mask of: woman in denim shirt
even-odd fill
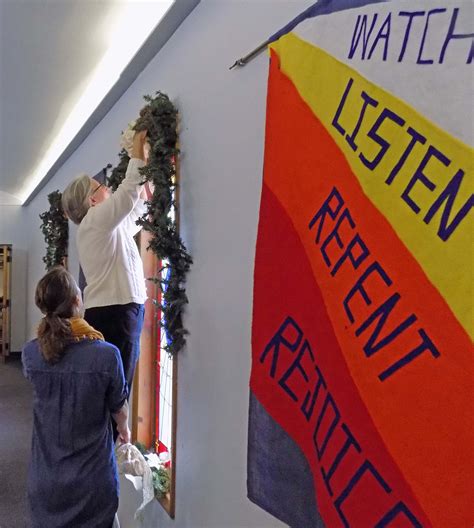
[[[115,346],[103,341],[102,335],[86,323],[80,316],[82,305],[80,292],[72,276],[61,266],[49,271],[38,283],[35,298],[36,304],[44,315],[38,329],[38,337],[25,345],[22,354],[24,374],[32,383],[34,392],[33,415],[32,455],[28,479],[28,493],[33,528],[111,528],[118,505],[119,490],[110,417],[112,415],[117,423],[120,442],[129,442],[127,391],[120,354]]]

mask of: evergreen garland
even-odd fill
[[[61,194],[58,190],[48,194],[48,199],[50,206],[49,210],[39,215],[40,219],[44,222],[41,225],[41,230],[44,236],[47,247],[46,256],[42,258],[48,272],[53,267],[59,265],[65,265],[68,251],[68,221],[64,214],[61,203]]]
[[[119,154],[119,162],[117,166],[113,169],[107,181],[108,187],[114,192],[115,192],[125,176],[126,171],[130,159],[128,154],[126,150],[123,148]]]
[[[176,220],[171,218],[169,214],[173,206],[177,210],[175,201],[173,197],[176,190],[175,171],[175,161],[179,151],[177,147],[177,110],[166,94],[157,91],[155,97],[145,96],[146,106],[141,110],[140,115],[134,127],[136,131],[147,130],[147,137],[151,147],[147,166],[140,169],[145,181],[150,182],[154,187],[153,197],[147,202],[147,213],[136,222],[153,235],[147,248],[152,250],[159,260],[166,262],[160,271],[162,277],[152,277],[148,279],[160,285],[163,301],[159,306],[163,313],[164,322],[163,326],[167,337],[166,351],[173,356],[185,346],[185,337],[187,333],[182,324],[183,309],[188,302],[184,286],[186,275],[190,268],[192,261],[179,235]],[[112,189],[116,189],[125,176],[129,158],[127,151],[123,150],[119,153],[120,160],[118,166],[113,170],[109,182]]]
[[[152,481],[156,499],[157,498],[160,498],[170,491],[171,484],[171,480],[169,472],[164,468],[155,468],[151,468],[152,474]]]

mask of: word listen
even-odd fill
[[[439,211],[440,216],[437,234],[440,239],[445,242],[450,238],[474,206],[474,195],[470,195],[464,203],[459,203],[465,172],[462,168],[451,169],[453,161],[442,151],[441,147],[433,144],[419,131],[414,128],[392,109],[379,105],[379,101],[363,90],[353,92],[354,79],[350,77],[331,124],[344,138],[351,150],[358,153],[358,161],[371,171],[375,171],[392,148],[397,154],[400,147],[400,140],[393,144],[380,133],[384,124],[397,128],[406,134],[406,147],[386,174],[374,173],[378,176],[382,176],[386,185],[390,187],[400,173],[405,177],[410,168],[414,154],[419,148],[424,149],[424,155],[407,182],[400,197],[416,215],[423,212],[423,222],[429,225]],[[360,109],[357,122],[352,130],[346,132],[343,121],[346,107]],[[418,204],[414,196],[420,187],[428,197]],[[363,147],[378,147],[378,152],[370,160]],[[371,127],[366,135],[359,134],[363,123]],[[441,182],[441,190],[437,180]]]

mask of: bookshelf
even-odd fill
[[[6,362],[5,361],[10,352],[11,311],[11,278],[12,256],[12,245],[4,244],[0,246],[0,361]]]

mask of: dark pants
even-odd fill
[[[85,320],[92,326],[103,334],[106,341],[112,343],[119,349],[122,360],[125,378],[130,394],[136,365],[139,357],[140,347],[140,335],[142,330],[144,315],[144,306],[136,303],[131,303],[123,305],[115,305],[91,308],[87,309],[84,316]],[[114,422],[114,441],[118,437]]]

